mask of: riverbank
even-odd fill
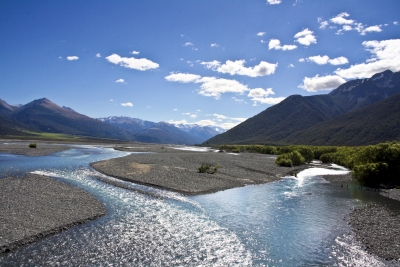
[[[106,210],[103,204],[92,195],[78,188],[45,176],[34,174],[26,174],[25,178],[16,178],[12,177],[0,179],[0,204],[1,208],[0,219],[0,254],[33,242],[41,238],[64,230],[79,224],[87,222],[106,214]]]
[[[67,144],[62,144],[42,143],[38,143],[36,148],[29,148],[29,142],[23,142],[7,141],[3,140],[3,142],[0,142],[0,153],[4,153],[21,155],[32,156],[46,156],[58,152],[66,150],[71,148],[71,146]]]
[[[370,204],[354,208],[350,214],[349,223],[352,227],[358,241],[360,241],[365,247],[366,251],[387,260],[396,260],[400,262],[400,240],[398,237],[400,233],[400,214],[381,205],[377,204]]]
[[[260,184],[278,180],[287,175],[291,171],[296,170],[296,167],[279,167],[274,163],[275,157],[268,155],[245,153],[238,155],[228,153],[208,152],[198,152],[179,150],[167,147],[153,147],[150,151],[155,153],[132,154],[127,156],[94,163],[91,164],[92,167],[103,174],[123,180],[165,189],[189,195],[205,194],[242,186],[254,184]],[[199,173],[198,169],[202,163],[206,163],[219,166],[218,170],[215,174]],[[144,152],[150,150],[139,148],[132,148],[128,151]],[[120,149],[126,151],[129,149]]]

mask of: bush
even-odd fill
[[[279,155],[276,159],[275,162],[277,165],[282,166],[290,167],[304,164],[306,162],[304,157],[296,150],[293,151],[285,154],[283,154]]]
[[[333,163],[334,161],[334,153],[324,153],[326,154],[322,154],[319,159],[322,163]]]
[[[214,166],[211,164],[206,163],[202,163],[200,167],[198,169],[199,173],[206,173],[213,174],[218,170],[220,166],[218,165]]]
[[[378,163],[368,163],[363,165],[359,165],[355,166],[352,172],[353,177],[355,178],[361,183],[368,186],[377,186],[382,183],[388,183],[388,164],[380,162]]]
[[[36,143],[32,143],[28,145],[30,146],[28,147],[33,148],[37,148],[37,144]]]

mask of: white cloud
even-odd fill
[[[375,74],[386,70],[390,70],[394,72],[400,71],[400,39],[390,39],[392,40],[375,41],[365,41],[362,43],[368,51],[372,53],[372,57],[365,62],[367,63],[362,63],[353,65],[347,69],[337,69],[334,73],[346,79],[363,78],[368,78]]]
[[[202,62],[201,64],[207,68],[222,73],[228,73],[231,75],[243,75],[251,77],[258,77],[273,74],[278,66],[278,63],[274,64],[262,61],[257,65],[253,67],[246,67],[243,65],[247,62],[244,60],[237,60],[235,61],[227,60],[226,63],[221,65],[221,63],[215,60],[210,62]]]
[[[265,44],[266,43],[268,42],[264,40],[261,40],[260,42]]]
[[[198,75],[185,73],[174,73],[164,78],[168,81],[175,82],[187,83],[191,82],[200,84],[200,88],[197,93],[204,96],[212,97],[218,100],[221,96],[221,94],[228,93],[233,93],[242,94],[248,91],[250,91],[248,96],[253,98],[252,100],[256,102],[268,104],[275,104],[279,102],[285,98],[274,98],[266,97],[270,94],[274,94],[272,90],[268,89],[266,90],[259,88],[255,89],[251,89],[247,86],[235,80],[232,80],[214,77],[202,77]],[[243,101],[239,100],[233,99],[236,101]]]
[[[192,113],[187,112],[186,113],[182,113],[182,115],[190,115]]]
[[[394,21],[393,23],[394,25],[398,25],[399,24],[398,21]]]
[[[133,57],[129,58],[125,57],[121,57],[117,54],[113,54],[105,58],[109,61],[114,64],[119,65],[126,68],[134,69],[142,71],[153,69],[157,69],[160,65],[156,63],[144,58],[137,59]]]
[[[243,99],[239,99],[235,97],[232,97],[232,99],[236,102],[243,102],[244,100]]]
[[[343,12],[337,15],[337,16],[330,19],[330,21],[336,24],[342,25],[345,24],[353,24],[355,20],[345,19],[345,17],[349,17],[349,14],[345,12]]]
[[[349,62],[347,58],[342,56],[340,57],[339,57],[332,59],[329,60],[329,63],[333,65],[339,65],[348,64]]]
[[[320,23],[320,27],[318,28],[323,29],[324,29],[329,25],[328,21],[321,21]]]
[[[272,5],[276,4],[280,4],[282,0],[267,0],[268,3]]]
[[[205,96],[213,97],[216,99],[220,98],[221,94],[226,93],[235,93],[242,94],[250,89],[248,87],[235,80],[230,80],[221,78],[211,77],[204,77],[194,82],[197,83],[201,83],[200,87],[199,94]]]
[[[320,65],[324,65],[330,63],[328,64],[335,65],[339,65],[346,64],[348,63],[348,59],[342,56],[337,58],[331,59],[326,55],[322,56],[318,55],[319,56],[312,56],[305,59],[303,59],[303,58],[298,61],[303,62],[305,61],[303,60],[307,60],[308,62],[312,62],[317,64]]]
[[[175,82],[186,83],[195,82],[200,79],[202,78],[200,77],[202,76],[193,74],[185,73],[171,73],[170,75],[165,77],[166,80],[171,82]]]
[[[110,102],[113,102],[115,100],[111,99],[110,98]]]
[[[124,79],[119,79],[114,82],[118,83],[125,83]]]
[[[192,114],[191,116],[190,114],[190,118],[197,118],[197,115],[196,114]]]
[[[215,60],[208,62],[201,62],[200,64],[205,66],[207,69],[211,69],[215,70],[217,70],[215,69],[219,67],[221,63],[219,61]]]
[[[371,26],[366,28],[361,31],[361,34],[364,35],[369,32],[380,32],[383,30],[380,27],[380,25],[374,25],[376,26]]]
[[[225,116],[220,114],[213,114],[214,117],[216,117],[216,119],[226,119],[229,118]]]
[[[280,102],[286,98],[282,97],[274,98],[268,96],[273,95],[275,94],[272,89],[273,88],[267,88],[266,90],[261,88],[257,88],[255,89],[251,89],[249,92],[248,97],[250,97],[254,104],[252,105],[256,106],[259,102],[259,104],[269,104],[271,105],[276,104]]]
[[[281,46],[280,44],[280,40],[276,39],[271,39],[269,43],[269,50],[273,49],[278,50],[284,50],[282,51],[289,50],[293,50],[297,48],[297,46],[295,45],[287,45]]]
[[[299,61],[300,62],[305,62],[305,59],[304,58],[300,58]]]
[[[121,103],[122,106],[127,107],[133,107],[133,104],[131,102],[127,102],[125,103]]]
[[[140,53],[140,51],[135,51],[135,50],[129,53],[132,54],[136,55]]]
[[[190,42],[186,42],[183,46],[192,46],[194,45]]]
[[[67,60],[71,61],[76,60],[80,59],[79,58],[78,56],[67,56]]]
[[[257,36],[263,36],[267,33],[265,32],[259,32],[258,31]]]
[[[292,64],[289,64],[288,67],[290,68],[294,68],[296,66]]]
[[[183,120],[179,120],[173,121],[175,120],[169,120],[168,123],[177,125],[180,124],[189,124],[184,118]]]
[[[336,75],[329,75],[320,77],[319,75],[315,75],[317,76],[311,78],[307,77],[306,76],[303,80],[303,84],[299,85],[298,87],[303,89],[309,92],[316,92],[322,90],[328,90],[337,88],[337,87],[346,82],[344,79]]]
[[[178,109],[176,108],[174,108],[173,111],[178,111]]]
[[[99,54],[98,52],[96,55],[97,58],[100,58],[101,56],[100,52]]]
[[[210,45],[212,46],[210,47],[218,47],[220,46],[216,43],[214,43]]]
[[[308,46],[312,44],[312,43],[316,44],[317,43],[316,38],[313,34],[313,31],[312,31],[307,28],[302,31],[295,34],[294,38],[296,39],[295,41],[303,45]]]

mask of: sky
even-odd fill
[[[366,78],[385,70],[400,71],[400,0],[224,0],[155,0],[83,1],[73,0],[9,1],[1,0],[0,5],[0,98],[10,104],[24,104],[44,97],[61,106],[66,106],[90,117],[126,116],[150,121],[219,126],[228,129],[294,94],[306,96],[327,93],[349,80]]]

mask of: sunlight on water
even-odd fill
[[[94,171],[84,168],[74,171],[36,171],[35,173],[57,177],[76,184],[93,193],[105,202],[108,212],[106,216],[94,222],[74,228],[70,230],[48,238],[9,254],[2,260],[6,263],[18,263],[22,266],[41,265],[63,266],[92,265],[108,265],[163,266],[195,266],[199,265],[210,266],[244,266],[251,265],[251,257],[236,235],[212,221],[200,210],[191,206],[191,201],[179,202],[180,196],[169,193],[164,195],[165,199],[171,197],[176,201],[167,201],[151,198],[147,196],[106,185],[92,178]]]
[[[304,170],[295,176],[288,176],[279,181],[267,184],[242,187],[201,196],[187,197],[181,194],[123,181],[102,174],[87,166],[91,162],[130,154],[128,153],[88,146],[80,147],[61,152],[49,157],[31,157],[2,155],[0,178],[4,177],[5,173],[28,172],[50,176],[81,188],[95,195],[107,208],[107,215],[95,220],[41,240],[0,257],[0,266],[392,266],[389,264],[366,253],[354,238],[349,227],[344,219],[352,207],[361,203],[350,191],[339,186],[334,187],[321,176],[328,174],[345,174],[349,171],[341,166],[333,165],[328,169],[318,167]],[[134,191],[125,190],[99,181],[106,180],[119,183]]]

